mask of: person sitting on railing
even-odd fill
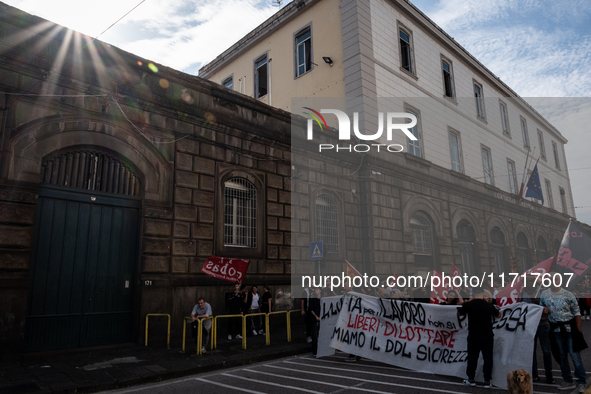
[[[205,302],[203,298],[199,298],[198,303],[194,307],[191,314],[191,319],[194,323],[198,319],[203,318],[207,318],[213,315],[211,307],[209,303]],[[211,320],[205,320],[203,323],[202,339],[203,337],[202,346],[202,353],[204,353],[209,341],[210,332],[212,323],[211,324]]]

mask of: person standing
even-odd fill
[[[270,288],[266,285],[263,286],[264,292],[262,298],[260,309],[261,313],[268,313],[272,312],[272,295],[270,291]],[[261,333],[263,332],[258,332]]]
[[[192,322],[196,322],[197,319],[207,318],[213,315],[211,307],[209,303],[205,302],[203,298],[199,298],[197,303],[194,307],[191,314],[191,318]],[[210,332],[211,328],[211,320],[210,319],[203,321],[202,342],[202,353],[204,353],[209,341]]]
[[[243,315],[244,294],[241,291],[241,286],[238,282],[234,286],[234,292],[230,293],[228,297],[228,308],[229,314],[234,315]],[[241,333],[242,325],[242,318],[237,317],[229,318],[229,324],[228,339],[232,341],[232,337],[239,339],[242,339]]]
[[[558,388],[560,390],[570,390],[575,389],[581,393],[585,392],[586,386],[586,373],[580,353],[581,350],[587,348],[582,332],[582,326],[580,308],[574,295],[570,292],[558,286],[552,281],[553,286],[542,293],[540,301],[540,305],[547,308],[549,323],[550,321],[550,335],[554,336],[560,355],[561,374],[564,381]],[[574,374],[577,379],[578,385],[574,383],[568,359],[569,353],[574,365]],[[554,278],[555,273],[550,273],[551,277]]]
[[[468,315],[468,329],[467,348],[468,356],[466,372],[468,379],[463,380],[464,384],[472,387],[476,386],[475,379],[474,381],[479,355],[481,351],[484,363],[483,368],[484,379],[483,388],[490,388],[490,382],[492,377],[494,336],[493,331],[493,318],[500,318],[501,314],[497,308],[492,304],[484,300],[484,293],[482,288],[473,288],[473,295],[474,299],[464,303],[458,310],[458,316]]]
[[[543,313],[538,326],[534,339],[534,347],[532,369],[532,380],[535,381],[539,380],[537,357],[537,342],[539,341],[542,350],[544,367],[547,384],[554,384],[555,382],[552,375],[552,359],[551,346],[549,336],[550,327],[548,317],[548,308],[544,307]],[[540,305],[540,299],[532,298],[531,303]]]
[[[246,306],[247,304],[249,314],[255,314],[260,313],[260,306],[258,290],[257,286],[253,285],[250,292],[245,300]],[[263,334],[262,325],[262,316],[258,316],[250,317],[250,323],[249,327],[255,337],[258,330],[258,334]]]
[[[320,319],[321,309],[320,299],[321,297],[321,288],[315,288],[309,301],[310,306],[309,307],[310,313],[313,319],[312,330],[312,340],[311,344],[312,350],[313,355],[316,356],[317,352],[318,336]]]
[[[306,331],[307,342],[310,343],[312,342],[312,326],[313,322],[310,317],[309,308],[309,300],[311,296],[312,289],[308,288],[304,288],[301,299],[301,314],[304,319]]]

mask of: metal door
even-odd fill
[[[98,192],[74,191],[50,185],[42,185],[36,215],[36,228],[31,265],[29,300],[25,331],[25,351],[36,351],[118,343],[132,340],[134,279],[137,262],[139,209],[140,202],[139,198],[119,196]]]

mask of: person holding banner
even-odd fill
[[[580,353],[580,351],[587,348],[582,332],[582,326],[580,310],[578,303],[574,295],[570,292],[556,285],[554,280],[551,288],[544,291],[541,296],[540,305],[548,309],[548,317],[550,324],[550,333],[554,338],[560,354],[560,361],[561,371],[564,382],[557,388],[560,390],[569,390],[576,389],[581,393],[585,392],[586,386],[586,373]],[[574,373],[579,385],[574,383],[568,359],[569,353],[573,362],[575,369]],[[554,277],[554,273],[550,273],[551,277]]]
[[[464,384],[472,387],[476,386],[475,377],[478,360],[480,352],[482,352],[484,364],[483,369],[484,378],[483,387],[490,388],[490,382],[492,378],[494,337],[493,330],[493,317],[500,318],[501,314],[497,308],[492,304],[484,300],[484,295],[483,288],[473,288],[473,295],[474,299],[464,303],[457,311],[458,316],[468,315],[468,326],[467,349],[468,355],[466,373],[468,379],[462,380]]]

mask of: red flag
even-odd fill
[[[352,278],[357,277],[362,277],[362,276],[346,259],[346,276],[348,276]],[[364,293],[362,294],[366,294],[362,287],[361,290]]]
[[[216,278],[236,283],[242,283],[249,265],[250,260],[235,259],[211,256],[205,262],[202,268],[202,272]]]
[[[445,301],[445,298],[443,294],[443,290],[444,290],[443,286],[441,286],[441,280],[440,282],[440,286],[436,287],[432,287],[432,289],[430,297],[430,303],[433,304],[438,304]],[[436,277],[441,279],[441,274],[437,270],[433,270],[432,273],[432,277]]]
[[[519,296],[524,285],[523,278],[523,274],[521,274],[513,283],[514,276],[509,276],[509,278],[504,278],[510,282],[506,287],[499,291],[496,296],[497,304],[502,307],[508,305],[518,302]],[[548,273],[552,264],[554,257],[547,259],[525,272],[527,278],[527,287],[533,288],[538,280],[541,281],[543,274]],[[535,276],[534,274],[540,274]]]
[[[452,279],[452,288],[459,293],[461,291],[461,287],[459,287],[453,286],[453,278],[458,277],[458,275],[461,279],[462,275],[462,273],[452,262],[452,267],[451,265],[452,271],[451,275]]]
[[[563,237],[557,256],[555,269],[557,273],[566,274],[573,274],[571,277],[564,275],[562,280],[564,288],[572,289],[583,278],[585,274],[589,272],[591,265],[591,236],[584,231],[574,220],[571,220]]]

